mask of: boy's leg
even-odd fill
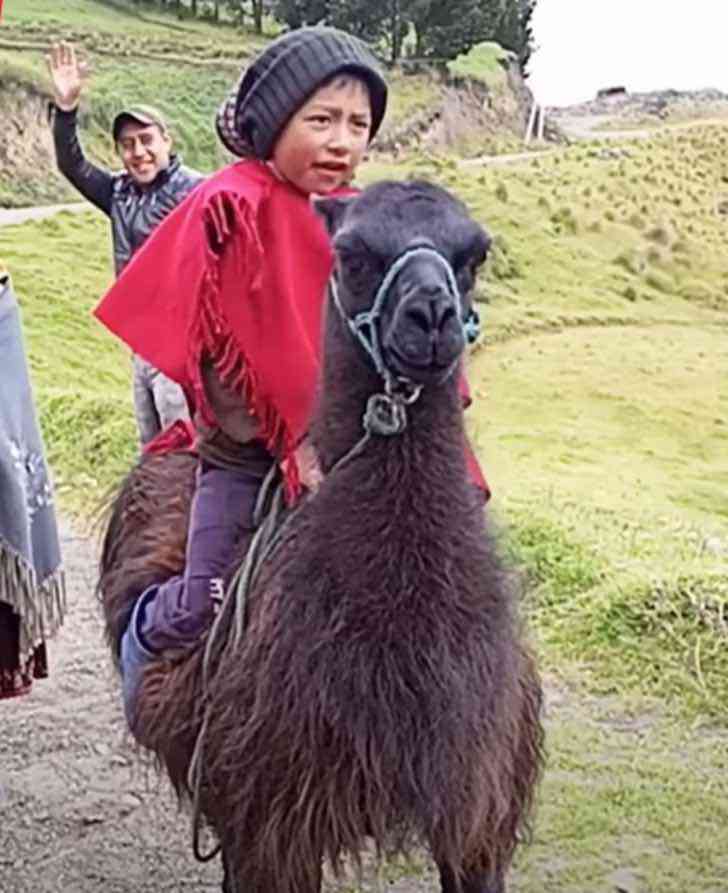
[[[262,482],[261,478],[241,470],[224,469],[210,465],[203,460],[200,465],[191,510],[184,573],[156,587],[156,594],[149,601],[137,628],[140,640],[145,648],[156,653],[168,648],[188,648],[194,646],[213,620],[216,607],[224,593],[224,581],[236,552],[242,552],[244,540],[253,536],[253,513],[258,492]]]
[[[148,602],[156,595],[156,587],[150,587],[140,597],[136,603],[129,623],[121,641],[121,655],[122,695],[125,714],[129,728],[133,730],[136,723],[136,706],[138,689],[141,682],[144,667],[155,655],[146,648],[140,640],[138,633],[139,625],[144,616]]]
[[[149,364],[136,354],[132,359],[133,373],[133,397],[135,416],[139,433],[140,444],[143,447],[155,437],[160,431],[160,420],[156,410],[151,380],[149,376]]]
[[[154,404],[162,431],[178,420],[189,420],[190,416],[188,405],[182,387],[177,383],[159,371],[150,367],[150,374],[152,378],[152,386]]]

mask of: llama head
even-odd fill
[[[457,365],[466,343],[464,326],[472,311],[472,291],[477,270],[486,258],[491,238],[471,217],[461,202],[439,186],[421,181],[377,183],[356,196],[317,199],[314,205],[331,234],[336,260],[332,287],[339,310],[357,335],[366,329],[374,344],[366,348],[387,372],[419,384],[443,382]]]

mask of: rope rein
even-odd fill
[[[213,655],[219,650],[219,663],[228,651],[233,653],[240,648],[245,632],[249,596],[263,566],[279,546],[292,519],[311,496],[306,496],[290,509],[285,507],[284,490],[275,464],[265,478],[258,495],[253,517],[255,532],[244,560],[231,580],[206,640],[202,664],[202,722],[196,738],[187,774],[187,782],[192,804],[192,848],[195,859],[200,862],[209,862],[222,850],[219,842],[208,852],[202,852],[201,839],[203,825],[202,806],[202,790],[204,782],[205,747],[210,717],[212,686],[214,682]],[[386,366],[381,347],[378,324],[392,285],[404,266],[413,258],[423,256],[435,258],[444,268],[449,290],[456,303],[457,311],[467,342],[477,339],[479,324],[477,313],[471,311],[466,320],[462,320],[462,301],[454,272],[448,260],[433,248],[419,246],[403,252],[390,266],[376,293],[371,309],[349,318],[341,300],[336,279],[332,273],[329,285],[333,302],[349,330],[364,349],[384,383],[383,391],[370,395],[362,418],[363,436],[328,472],[329,477],[361,454],[374,436],[389,437],[401,434],[408,425],[407,409],[419,399],[422,387],[406,378],[394,375]]]

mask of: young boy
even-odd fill
[[[228,150],[245,159],[216,173],[171,214],[133,260],[97,310],[97,316],[136,351],[181,383],[193,397],[199,461],[196,491],[192,502],[184,573],[149,588],[139,597],[122,643],[122,668],[127,715],[133,727],[135,691],[143,664],[166,649],[192,648],[213,620],[215,603],[222,597],[224,577],[237,546],[252,535],[252,513],[262,480],[274,462],[283,464],[289,489],[316,485],[317,462],[302,438],[311,407],[317,378],[323,297],[333,257],[325,229],[310,207],[311,194],[330,194],[349,184],[385,113],[387,89],[373,57],[361,42],[332,28],[306,28],[286,34],[270,45],[246,71],[218,113],[217,130]]]
[[[122,109],[113,121],[112,136],[125,170],[114,173],[92,164],[84,155],[77,133],[77,112],[85,76],[85,67],[79,63],[73,46],[65,42],[52,46],[48,61],[54,94],[53,135],[59,170],[84,197],[110,217],[115,270],[118,275],[162,219],[203,179],[201,174],[184,166],[173,150],[173,140],[164,117],[155,108],[141,105]],[[145,445],[176,420],[190,418],[182,388],[136,354],[133,359],[133,388],[135,412],[141,445]]]

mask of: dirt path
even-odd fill
[[[165,893],[173,891],[219,891],[221,874],[217,861],[202,866],[194,861],[190,848],[190,824],[187,815],[178,811],[169,787],[141,764],[125,734],[118,687],[102,637],[99,609],[94,594],[97,548],[94,540],[79,534],[65,521],[62,527],[62,546],[68,577],[69,613],[62,630],[50,644],[50,679],[35,683],[31,696],[0,702],[0,893]],[[389,893],[424,893],[437,889],[427,871],[420,877],[384,883]],[[362,890],[379,889],[375,878],[369,878]],[[329,891],[347,889],[330,884]]]
[[[124,735],[118,692],[102,637],[98,607],[93,593],[96,558],[93,542],[64,525],[62,546],[68,575],[69,615],[59,635],[50,644],[51,677],[36,684],[30,696],[0,703],[0,892],[5,893],[89,893],[102,890],[111,893],[159,893],[163,891],[214,890],[218,885],[218,866],[198,866],[188,852],[188,822],[177,811],[171,795],[141,767]]]
[[[0,207],[0,227],[20,224],[30,220],[39,220],[56,214],[62,211],[77,213],[90,210],[92,206],[86,202],[9,209]]]

